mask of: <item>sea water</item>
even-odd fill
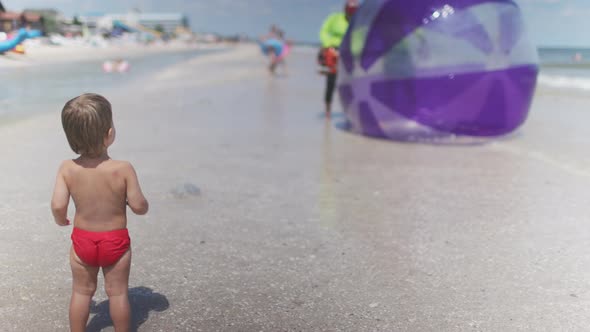
[[[184,50],[175,52],[140,55],[126,60],[130,61],[131,69],[128,73],[103,73],[102,67],[103,60],[84,60],[68,63],[51,64],[2,69],[2,82],[0,90],[0,124],[8,119],[32,115],[36,113],[56,111],[69,99],[84,92],[93,92],[106,94],[114,89],[120,89],[133,80],[139,80],[170,65],[210,52],[218,52],[211,50]],[[590,49],[570,48],[539,48],[541,71],[538,82],[539,86],[554,88],[590,90]],[[145,79],[145,84],[149,84],[149,79]]]
[[[105,73],[102,69],[103,60],[84,60],[68,63],[35,65],[23,67],[2,69],[2,85],[0,89],[0,123],[16,118],[25,117],[40,113],[56,111],[68,100],[82,93],[91,92],[106,94],[114,90],[124,88],[125,84],[135,80],[145,79],[145,84],[149,84],[149,75],[166,67],[206,53],[220,51],[218,50],[198,50],[194,49],[162,53],[141,55],[126,60],[132,65],[130,71],[125,73]]]
[[[541,73],[539,77],[539,85],[546,87],[569,89],[590,90],[590,49],[576,48],[540,48],[539,52],[541,64]]]

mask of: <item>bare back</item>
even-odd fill
[[[111,160],[107,160],[96,162],[79,159],[64,162],[63,173],[65,181],[75,205],[76,211],[73,225],[84,230],[100,232],[126,228],[127,224],[126,210],[127,192],[127,181],[130,164],[126,162]]]

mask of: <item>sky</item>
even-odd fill
[[[344,0],[1,0],[8,10],[19,10],[25,8],[56,8],[68,16],[93,12],[112,12],[123,13],[133,8],[138,8],[144,12],[183,12],[189,17],[192,30],[200,32],[216,32],[224,34],[245,34],[251,36],[256,36],[266,32],[271,24],[276,23],[286,31],[288,37],[294,40],[315,42],[323,19],[330,13],[341,9]],[[540,46],[567,47],[590,47],[590,0],[516,0],[523,10],[527,26],[535,43]]]

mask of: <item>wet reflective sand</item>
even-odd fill
[[[134,162],[152,209],[147,217],[130,216],[130,230],[134,252],[131,282],[134,325],[143,331],[583,331],[590,322],[590,276],[588,187],[590,176],[588,99],[584,96],[540,90],[528,123],[516,137],[479,146],[434,146],[397,143],[354,136],[335,127],[341,119],[337,114],[332,122],[321,118],[323,80],[315,74],[314,52],[296,52],[289,60],[289,77],[269,78],[257,50],[248,47],[218,55],[198,58],[164,69],[107,96],[113,101],[118,137],[110,155]],[[63,331],[67,326],[67,308],[71,280],[67,260],[70,229],[60,229],[50,220],[49,203],[54,174],[60,160],[71,156],[56,111],[0,128],[1,174],[0,207],[0,304],[0,331]],[[110,331],[103,290],[97,292],[91,329]]]

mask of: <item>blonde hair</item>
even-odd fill
[[[63,108],[61,115],[62,123],[63,128],[70,146],[74,152],[81,155],[94,157],[99,155],[105,150],[105,143],[104,141],[113,125],[111,105],[109,101],[102,96],[97,94],[88,93],[79,96],[68,101]]]

